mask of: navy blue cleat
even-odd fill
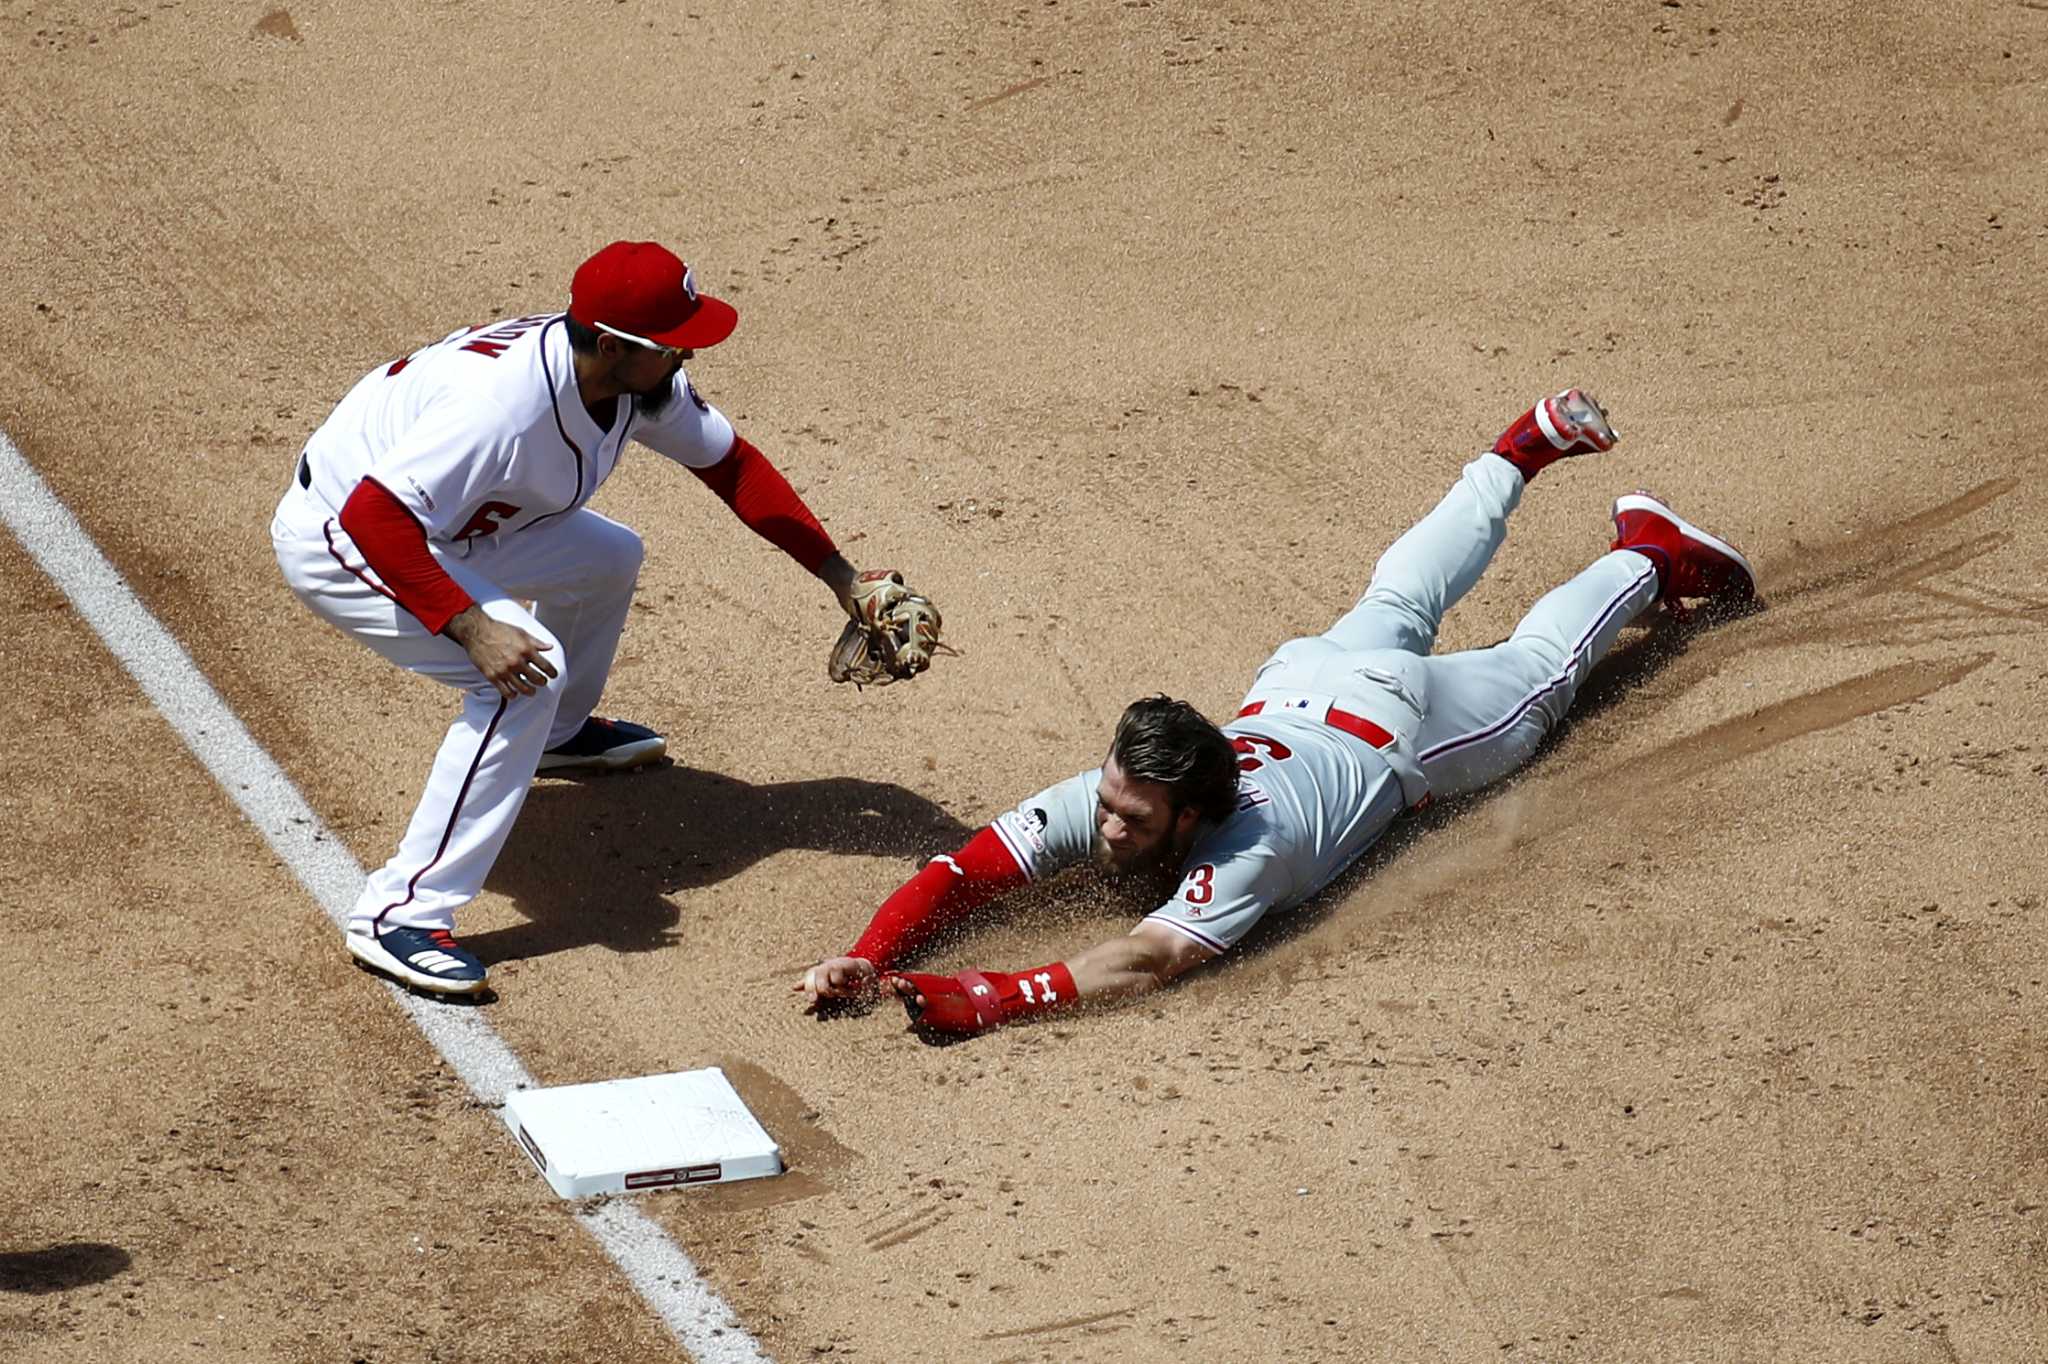
[[[399,927],[374,936],[351,929],[344,935],[349,952],[361,963],[404,984],[439,994],[468,995],[484,990],[487,970],[476,956],[460,945],[448,930]]]
[[[650,728],[624,721],[593,716],[585,720],[579,731],[568,740],[544,752],[537,765],[537,772],[568,770],[620,770],[653,763],[666,753],[665,739]]]

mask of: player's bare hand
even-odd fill
[[[464,648],[476,668],[502,696],[531,695],[559,674],[557,667],[542,655],[552,647],[515,625],[496,620],[473,605],[449,621],[444,632]]]
[[[877,991],[879,974],[875,966],[863,957],[837,957],[822,961],[807,969],[793,988],[794,992],[804,993],[812,1005],[831,999],[853,999],[871,996]]]

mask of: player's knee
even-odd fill
[[[1516,660],[1523,671],[1531,678],[1551,676],[1564,669],[1571,655],[1569,650],[1559,641],[1538,633],[1525,634],[1518,632],[1498,647]]]
[[[645,557],[644,543],[640,535],[627,526],[614,524],[602,539],[601,557],[604,572],[613,580],[630,588],[636,582]]]
[[[572,662],[567,656],[560,640],[550,631],[536,623],[526,627],[528,633],[545,647],[539,656],[553,666],[554,675],[546,678],[534,693],[533,699],[551,709],[558,704],[570,673]]]
[[[1392,626],[1401,641],[1399,647],[1425,653],[1433,646],[1436,633],[1436,621],[1427,609],[1398,588],[1375,582],[1363,594],[1354,608],[1354,614],[1362,610],[1372,611],[1386,624]]]

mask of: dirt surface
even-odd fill
[[[723,1063],[791,1156],[782,1181],[644,1199],[775,1358],[2038,1361],[2048,1332],[2048,839],[2048,588],[2037,434],[2048,426],[2048,12],[2031,3],[1322,6],[1280,3],[349,5],[0,3],[0,159],[8,168],[0,423],[361,860],[381,862],[403,826],[452,702],[313,622],[278,581],[265,528],[300,442],[359,373],[461,323],[560,307],[573,264],[611,238],[661,238],[743,311],[740,332],[691,366],[698,386],[787,471],[857,562],[902,565],[941,600],[961,656],[913,686],[857,694],[822,681],[835,610],[824,592],[658,458],[630,460],[597,504],[643,531],[651,552],[606,708],[664,729],[676,762],[632,779],[541,783],[464,935],[493,966],[492,1022],[546,1084]],[[350,967],[334,931],[16,543],[0,536],[5,966],[0,1358],[27,1360],[658,1360],[681,1350],[384,993]],[[1544,475],[1444,646],[1483,644],[1605,545],[1608,498],[1645,483],[1754,552],[1771,609],[1688,639],[1632,639],[1552,751],[1502,793],[1403,827],[1352,879],[1229,963],[1145,1004],[927,1049],[892,1011],[821,1025],[787,994],[802,965],[849,942],[893,885],[1012,801],[1095,761],[1123,703],[1162,687],[1223,715],[1267,651],[1347,606],[1378,552],[1533,395],[1571,382],[1601,395],[1627,440]],[[1019,969],[1117,932],[1130,911],[1073,896],[972,930],[936,960]]]

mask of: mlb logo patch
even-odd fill
[[[1273,697],[1265,702],[1265,713],[1284,711],[1318,721],[1323,720],[1331,708],[1334,698],[1326,694],[1300,693]]]

